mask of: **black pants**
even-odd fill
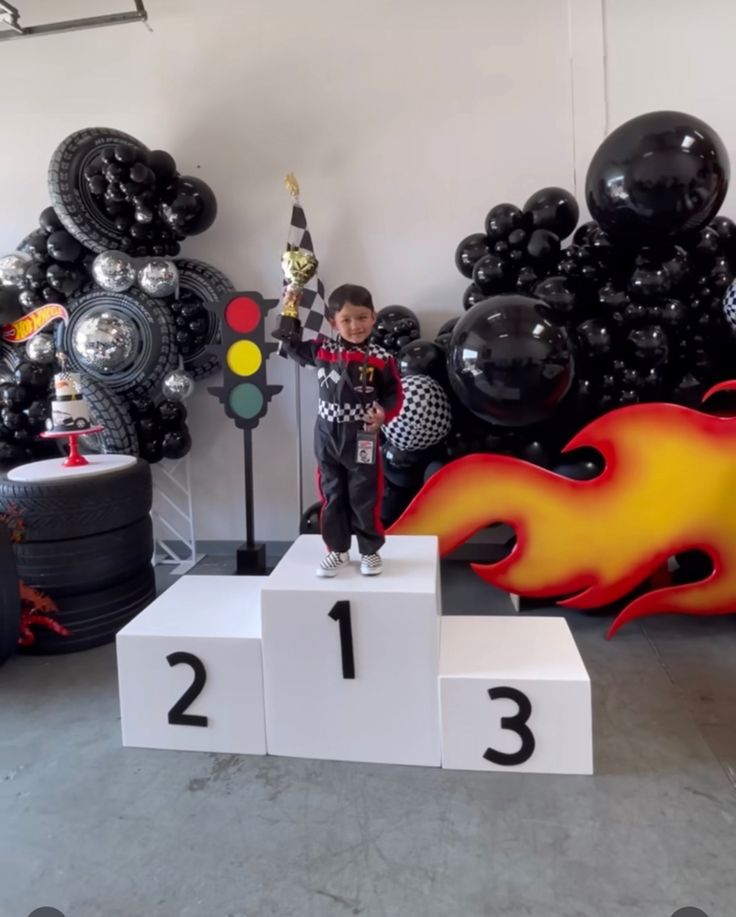
[[[381,501],[383,490],[383,476],[380,451],[377,444],[374,464],[363,464],[356,461],[357,434],[362,431],[362,423],[335,423],[318,418],[315,429],[315,453],[318,465],[318,484],[322,500],[321,525],[322,536],[329,550],[343,552],[349,551],[352,534],[356,536],[360,554],[374,554],[383,546],[385,539],[380,517]]]

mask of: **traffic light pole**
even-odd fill
[[[243,429],[244,457],[244,467],[246,542],[237,549],[236,560],[236,575],[265,575],[266,567],[265,544],[256,544],[254,529],[254,479],[252,433],[252,429]]]

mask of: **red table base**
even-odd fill
[[[99,432],[103,430],[103,426],[95,426],[84,430],[63,432],[44,432],[39,435],[44,439],[55,439],[68,438],[69,442],[69,456],[61,463],[63,467],[77,467],[90,464],[83,455],[79,453],[77,441],[79,437]]]

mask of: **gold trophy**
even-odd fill
[[[302,327],[298,313],[298,309],[306,284],[315,276],[318,266],[318,260],[312,252],[302,249],[289,247],[282,255],[281,265],[286,283],[281,297],[281,313],[278,326],[273,333],[274,338],[284,341],[301,341]],[[298,203],[299,195],[299,186],[294,176],[290,174],[285,178],[285,183],[295,202]]]

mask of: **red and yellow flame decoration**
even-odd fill
[[[565,597],[559,605],[588,610],[620,599],[663,566],[672,554],[698,548],[710,556],[714,566],[712,574],[701,581],[655,589],[629,602],[614,621],[607,636],[612,636],[623,624],[645,615],[670,612],[712,615],[736,611],[736,418],[711,416],[681,406],[660,403],[621,408],[594,421],[573,438],[564,451],[593,446],[605,459],[605,470],[593,480],[575,481],[509,456],[478,454],[454,461],[433,476],[390,530],[392,534],[438,534],[441,554],[447,554],[482,527],[499,521],[513,526],[518,540],[508,556],[494,564],[472,566],[481,577],[501,589],[527,597]],[[736,381],[716,385],[705,397],[722,390],[736,390]]]

